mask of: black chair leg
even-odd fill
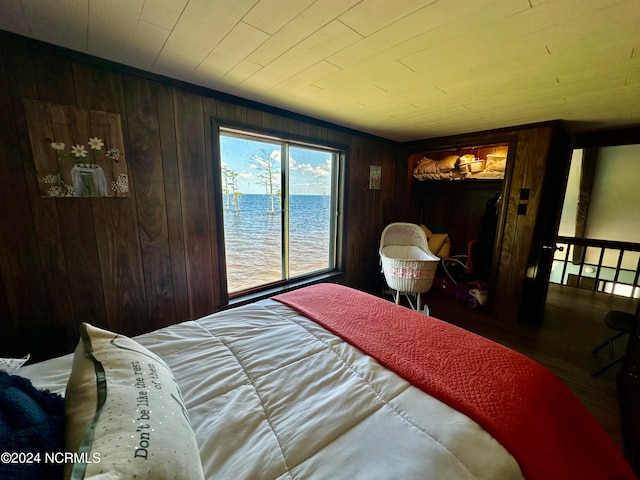
[[[596,377],[606,370],[618,363],[624,359],[624,354],[613,359],[596,371],[592,373],[591,372],[591,376]]]
[[[623,335],[636,332],[639,326],[638,322],[640,319],[640,300],[636,307],[636,314],[618,310],[611,310],[607,312],[604,318],[604,322],[608,328],[618,333],[613,335],[593,349],[591,353],[595,354],[608,345],[609,355],[609,362],[591,374],[592,376],[596,377],[606,370],[624,359],[624,354],[616,356],[614,350],[614,341]]]
[[[609,345],[610,349],[610,354],[613,347],[612,344],[613,340],[614,341],[618,338],[628,332],[624,332],[620,332],[613,336],[609,338],[593,349],[592,352],[594,354],[601,350],[604,346]]]

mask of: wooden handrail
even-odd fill
[[[556,243],[564,243],[581,246],[606,248],[615,250],[636,251],[640,251],[640,243],[624,242],[607,240],[583,238],[561,236],[557,236]]]

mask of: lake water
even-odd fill
[[[275,202],[275,215],[271,215],[271,202],[268,195],[243,194],[239,197],[237,209],[232,205],[224,209],[225,240],[228,288],[229,292],[235,292],[282,279],[282,252],[280,202]],[[329,198],[319,195],[291,195],[290,199],[289,252],[289,278],[328,268],[330,248],[329,240],[330,226],[330,217]]]

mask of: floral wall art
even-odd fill
[[[24,104],[28,128],[41,195],[47,197],[129,197],[129,183],[120,118],[119,114],[48,103],[24,99]]]

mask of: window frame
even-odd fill
[[[217,221],[216,235],[218,256],[221,307],[266,297],[281,291],[315,282],[343,274],[344,235],[343,212],[345,198],[347,146],[309,137],[303,137],[284,132],[254,128],[236,124],[220,123],[212,118],[212,140],[214,144],[213,164],[215,205]],[[226,135],[257,141],[263,140],[280,144],[282,149],[281,158],[288,158],[289,147],[311,148],[336,154],[331,174],[332,195],[329,207],[333,213],[334,221],[330,222],[330,249],[329,254],[333,261],[333,265],[321,270],[289,278],[288,233],[289,198],[288,185],[284,178],[288,176],[289,162],[281,162],[281,196],[283,205],[286,199],[286,207],[281,206],[281,235],[287,235],[282,240],[281,264],[283,279],[235,292],[228,292],[225,239],[224,234],[224,219],[221,170],[222,157],[220,137]]]

